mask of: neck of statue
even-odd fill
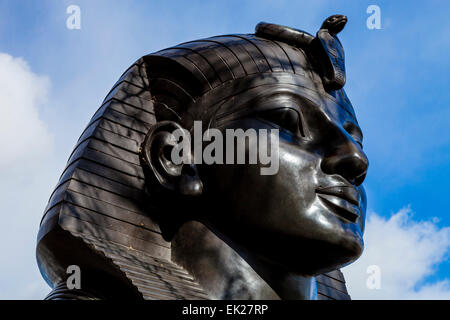
[[[229,245],[201,223],[192,221],[185,224],[180,228],[172,241],[172,261],[186,269],[200,284],[212,299],[224,299],[229,300],[240,299],[244,300],[251,299],[270,299],[313,300],[317,298],[316,282],[315,277],[308,277],[283,270],[239,249],[240,255]]]

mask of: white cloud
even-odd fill
[[[16,166],[20,164],[28,165],[32,161],[38,160],[41,156],[46,154],[51,149],[51,137],[45,125],[39,118],[38,107],[46,102],[50,82],[48,78],[43,76],[39,76],[33,73],[26,62],[21,58],[15,58],[8,54],[0,53],[0,117],[1,121],[0,132],[0,148],[1,152],[0,161],[0,173],[12,166]]]
[[[0,219],[2,228],[0,246],[0,299],[41,299],[49,292],[49,288],[42,279],[37,268],[35,255],[36,237],[41,216],[47,199],[50,193],[51,184],[56,181],[52,166],[53,156],[52,137],[46,125],[39,117],[41,108],[46,101],[51,81],[47,77],[37,75],[31,71],[27,63],[22,58],[15,58],[8,54],[0,53],[0,212]]]
[[[366,228],[365,241],[365,250],[361,258],[353,264],[343,269],[346,279],[349,292],[353,299],[450,299],[450,279],[444,279],[435,283],[426,282],[427,277],[434,274],[438,265],[447,259],[447,255],[450,250],[450,227],[438,228],[437,220],[418,222],[413,220],[410,208],[404,208],[387,219],[373,213],[369,215]],[[369,289],[366,283],[370,275],[367,272],[367,268],[372,265],[378,266],[380,271],[380,289]]]

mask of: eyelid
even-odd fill
[[[356,125],[352,122],[348,122],[343,126],[344,128],[348,133],[362,149],[363,147],[362,140],[363,142],[363,135],[361,129]]]
[[[282,107],[278,108],[270,109],[263,111],[259,112],[255,115],[259,118],[263,120],[268,121],[273,124],[280,128],[281,130],[286,131],[296,136],[300,137],[305,138],[305,126],[303,117],[301,112],[295,108],[291,107]],[[281,123],[274,119],[270,117],[275,117],[277,112],[295,112],[296,116],[297,116],[296,120],[297,120],[295,132],[294,132]]]
[[[363,148],[363,143],[362,134],[358,134],[356,138],[354,134],[352,136],[355,141],[360,145],[361,149]]]

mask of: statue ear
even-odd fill
[[[198,196],[202,194],[203,186],[196,167],[192,162],[192,152],[190,146],[190,136],[187,130],[183,128],[177,123],[173,121],[162,121],[155,124],[150,128],[140,149],[141,157],[144,163],[153,174],[160,185],[167,189],[189,196]],[[180,156],[180,150],[184,153]]]

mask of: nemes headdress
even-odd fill
[[[199,106],[206,104],[215,105],[254,87],[285,83],[316,91],[352,111],[351,106],[342,89],[345,83],[344,51],[337,35],[343,28],[347,20],[345,16],[336,15],[327,19],[315,36],[301,30],[268,23],[257,24],[255,34],[231,35],[219,36],[188,42],[144,56],[128,68],[113,87],[82,133],[50,198],[40,225],[37,248],[37,260],[42,275],[53,289],[47,299],[73,298],[82,299],[109,298],[132,299],[206,299],[207,295],[191,275],[171,261],[171,244],[163,238],[157,217],[161,215],[160,208],[153,207],[146,188],[144,171],[140,160],[139,149],[149,129],[159,121],[168,119],[188,122],[205,116],[208,110]],[[331,299],[349,299],[341,271],[337,270],[317,277],[319,297]],[[78,265],[83,272],[81,289],[68,289],[66,285],[69,265]]]

